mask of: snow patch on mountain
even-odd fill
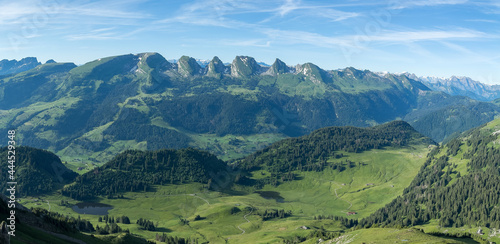
[[[431,89],[437,91],[441,91],[451,95],[455,95],[466,96],[477,100],[484,101],[491,101],[495,99],[500,98],[500,86],[496,85],[490,85],[486,84],[476,81],[471,78],[463,76],[452,76],[448,78],[444,77],[428,76],[418,76],[412,73],[406,72],[399,73],[393,73],[395,75],[403,75],[411,79],[422,82],[425,85]],[[376,72],[374,73],[382,77],[392,74],[384,70],[384,72]]]

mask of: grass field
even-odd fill
[[[333,240],[331,243],[363,243],[367,244],[384,243],[415,243],[426,244],[457,243],[478,243],[469,238],[459,238],[439,237],[426,234],[416,229],[403,229],[381,228],[371,228],[369,229],[362,229],[353,231]]]
[[[449,234],[453,235],[467,233],[474,235],[476,234],[479,228],[481,228],[483,235],[476,235],[495,243],[500,243],[500,229],[494,229],[487,228],[483,226],[482,227],[474,226],[465,226],[457,228],[445,227],[440,227],[437,222],[438,221],[434,220],[422,226],[418,227],[427,233],[438,233]],[[472,243],[478,243],[476,242],[469,242]]]
[[[346,228],[332,220],[314,220],[314,216],[321,215],[345,216],[349,210],[358,213],[350,217],[359,218],[367,216],[399,195],[414,177],[423,163],[428,150],[425,145],[412,148],[373,150],[361,153],[344,153],[345,157],[341,159],[332,159],[333,161],[347,159],[364,164],[340,172],[329,169],[319,172],[295,172],[299,180],[283,183],[275,187],[268,185],[258,190],[273,192],[283,199],[265,198],[254,192],[253,188],[246,186],[234,186],[231,191],[218,192],[214,191],[207,191],[203,184],[195,183],[176,185],[156,186],[155,192],[132,192],[124,193],[124,199],[110,199],[100,198],[99,202],[112,205],[113,209],[108,212],[112,216],[128,216],[133,223],[141,217],[157,223],[158,230],[154,232],[142,230],[137,224],[126,225],[120,224],[123,228],[148,239],[152,239],[159,233],[163,232],[173,236],[196,238],[216,243],[282,243],[282,237],[305,236],[314,230],[339,231]],[[75,205],[76,201],[55,193],[38,199],[30,198],[22,199],[21,203],[28,207],[40,207],[75,217],[80,216],[70,208],[59,204],[63,200]],[[284,219],[275,219],[263,221],[259,214],[267,209],[283,209],[292,211],[292,216]],[[98,222],[98,216],[81,214],[82,218],[90,220],[94,225],[104,225]],[[187,219],[190,223],[186,225],[181,224],[181,219]],[[255,172],[255,178],[262,177],[263,172]],[[231,209],[235,207],[240,210],[231,214]],[[196,215],[202,216],[200,220],[194,221]],[[302,230],[300,226],[307,226],[309,230]]]

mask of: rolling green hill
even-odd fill
[[[147,152],[135,150],[128,150],[116,156],[112,160],[95,170],[79,176],[75,180],[75,184],[64,188],[61,194],[80,200],[91,199],[105,195],[112,197],[124,192],[131,191],[149,191],[153,185],[175,184],[179,184],[192,182],[209,183],[217,173],[226,171],[226,164],[209,153],[190,148],[177,150],[167,149]]]
[[[436,143],[425,137],[413,129],[408,123],[401,121],[395,121],[381,125],[367,128],[347,127],[334,127],[319,129],[306,136],[295,138],[286,139],[275,143],[270,146],[247,157],[236,164],[247,171],[264,170],[271,172],[272,177],[261,179],[270,182],[285,177],[289,180],[293,180],[293,174],[286,174],[296,170],[313,171],[321,171],[328,167],[341,172],[348,168],[358,167],[362,165],[360,162],[353,162],[349,160],[342,161],[345,152],[354,153],[358,153],[373,149],[382,149],[386,147],[401,147],[418,144],[432,145]],[[333,159],[336,159],[336,163],[328,162]]]
[[[31,195],[30,196],[51,192],[62,187],[65,184],[72,182],[77,175],[76,173],[66,168],[59,158],[54,154],[44,150],[27,147],[17,147],[15,150],[15,180],[17,183],[17,193],[21,196]],[[10,174],[4,173],[0,175],[0,187],[3,189],[7,189],[7,182],[11,180],[7,178]],[[0,157],[7,159],[7,155],[12,156],[12,154],[8,154],[8,147],[0,148]],[[6,162],[5,169],[7,169],[7,164]]]
[[[126,151],[104,165],[77,178],[74,183],[66,186],[61,192],[43,196],[42,200],[52,202],[65,202],[65,204],[52,204],[52,210],[78,217],[71,207],[79,202],[73,199],[91,199],[114,207],[109,212],[110,216],[128,216],[132,222],[142,218],[157,223],[157,231],[144,230],[137,225],[118,224],[149,240],[155,239],[157,233],[173,237],[198,239],[199,242],[222,243],[279,243],[296,238],[312,243],[321,238],[333,239],[347,233],[355,223],[356,217],[366,217],[402,194],[425,161],[425,157],[434,142],[418,133],[405,122],[396,121],[370,128],[334,127],[321,129],[302,137],[283,140],[244,159],[245,163],[236,162],[229,168],[221,161],[208,153],[192,149],[149,151]],[[311,169],[295,167],[279,167],[281,162],[288,162],[285,151],[292,151],[295,147],[299,156],[292,162],[299,163],[302,154],[312,162],[321,161],[324,167]],[[94,226],[102,224],[95,215],[83,214],[81,218],[88,219]],[[441,240],[436,237],[415,233],[410,236],[424,240]],[[273,157],[283,159],[275,162],[252,164],[255,158],[266,160]],[[38,200],[25,197],[22,201],[26,206],[37,206]],[[293,175],[293,180],[288,180],[287,175]],[[317,150],[325,152],[314,156]],[[273,178],[277,184],[265,179]],[[272,177],[274,173],[283,177]],[[308,226],[305,231],[300,226]]]
[[[396,199],[370,216],[360,221],[360,225],[367,227],[372,226],[422,226],[432,231],[442,232],[444,228],[454,232],[466,234],[472,230],[476,232],[478,228],[483,228],[483,232],[488,233],[484,238],[494,241],[500,241],[495,232],[495,230],[500,228],[499,218],[500,214],[499,210],[500,158],[499,134],[500,128],[500,118],[476,129],[468,131],[459,137],[448,142],[445,146],[436,148],[432,151],[425,164],[402,196]]]
[[[132,235],[118,234],[97,234],[91,243],[110,243],[120,238],[132,238],[137,235],[148,240],[160,238],[181,238],[213,243],[317,243],[319,239],[337,242],[367,243],[400,242],[423,243],[481,243],[486,240],[497,242],[498,217],[499,149],[500,120],[495,120],[479,128],[470,131],[440,147],[416,131],[406,122],[396,121],[368,128],[344,127],[323,128],[301,137],[282,140],[245,158],[236,161],[229,167],[210,153],[192,149],[148,151],[129,150],[122,153],[101,167],[78,177],[61,191],[55,191],[37,198],[25,197],[20,201],[28,207],[50,208],[58,214],[35,210],[35,214],[52,216],[47,220],[54,221],[61,219],[88,220],[93,227],[106,225],[95,215],[75,213],[72,208],[80,201],[89,199],[112,206],[109,217],[127,216],[132,222],[142,219],[155,223],[154,230],[147,230],[136,224],[117,223],[114,228],[129,229]],[[25,238],[31,238],[33,230],[29,229]],[[88,238],[72,233],[72,238]],[[484,235],[475,234],[480,226]],[[69,215],[63,218],[62,213]]]

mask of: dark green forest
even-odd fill
[[[387,146],[398,147],[406,146],[414,142],[425,142],[429,144],[436,144],[433,141],[425,137],[416,131],[407,123],[403,121],[396,121],[373,127],[366,128],[348,127],[330,127],[317,130],[308,135],[296,138],[286,139],[275,143],[270,146],[247,157],[237,163],[238,166],[248,171],[264,168],[279,177],[294,170],[315,171],[322,171],[326,166],[341,171],[347,167],[353,167],[357,165],[355,162],[351,162],[347,160],[341,164],[335,164],[326,162],[330,158],[342,158],[344,154],[340,151],[357,153],[372,149],[379,149]]]
[[[186,135],[173,130],[152,125],[150,120],[147,114],[144,114],[135,109],[124,109],[117,120],[109,127],[104,132],[105,135],[110,135],[114,136],[115,140],[134,140],[138,142],[147,141],[147,150],[157,150],[165,148],[170,148],[175,149],[188,147],[189,143],[192,140]]]
[[[45,150],[22,146],[15,148],[15,180],[17,183],[17,193],[21,196],[32,196],[53,191],[65,184],[72,182],[78,174],[66,168],[57,155]],[[8,175],[6,171],[0,175],[0,187],[3,189],[7,189]],[[7,159],[8,147],[4,147],[0,149],[0,157],[3,159]],[[7,164],[5,164],[5,169],[7,169]]]
[[[154,151],[148,151],[128,150],[118,155],[113,159],[101,167],[95,169],[95,170],[79,176],[75,180],[75,184],[67,187],[62,190],[62,194],[79,200],[88,199],[92,199],[98,196],[105,196],[112,197],[121,192],[132,191],[148,191],[155,184],[161,185],[166,184],[179,184],[191,182],[207,183],[212,179],[212,175],[225,171],[227,168],[226,164],[210,153],[191,148],[177,150],[171,149],[166,149]]]
[[[491,142],[498,138],[493,135],[482,135],[478,129],[467,134],[467,141],[463,142],[463,137],[453,140],[447,144],[447,151],[440,147],[431,152],[426,162],[409,187],[405,189],[404,194],[370,216],[359,221],[359,225],[365,227],[377,226],[406,227],[424,224],[433,219],[439,220],[439,225],[445,227],[478,226],[484,226],[492,228],[500,228],[500,167],[500,150],[491,146]],[[451,156],[456,156],[459,150],[464,150],[462,160],[467,160],[467,175],[462,175],[456,170],[457,165],[449,161]]]

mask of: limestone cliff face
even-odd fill
[[[318,84],[324,81],[321,73],[324,72],[324,71],[317,66],[311,63],[306,63],[302,65],[297,65],[296,70],[297,73],[300,73],[304,75],[310,79],[313,83]]]
[[[254,58],[246,56],[237,56],[233,61],[231,65],[231,76],[236,77],[243,78],[258,74],[262,71],[262,69],[260,65],[256,62]]]
[[[210,77],[219,78],[225,73],[226,67],[220,59],[216,56],[215,56],[206,67],[207,71],[206,70],[206,75]]]
[[[292,70],[284,63],[284,62],[277,58],[273,64],[265,73],[265,74],[273,76],[278,76],[276,75],[288,73]]]
[[[198,64],[194,58],[186,56],[183,56],[179,59],[178,64],[178,71],[181,75],[185,77],[197,75],[201,74],[202,69],[199,64]]]

